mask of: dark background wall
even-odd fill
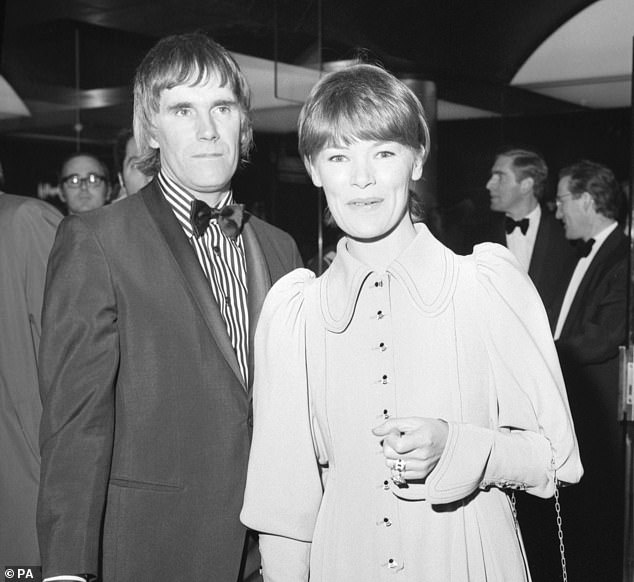
[[[488,215],[488,195],[485,187],[496,150],[504,144],[522,144],[542,151],[551,171],[551,177],[547,197],[554,197],[558,169],[581,158],[586,158],[606,164],[613,169],[620,180],[630,180],[630,108],[537,117],[514,117],[438,122],[438,178],[437,209],[430,209],[429,221],[440,234],[446,233],[445,241],[459,252],[468,252],[472,232]],[[308,180],[296,150],[296,135],[258,134],[251,163],[239,171],[234,184],[237,198],[256,214],[287,230],[296,238],[305,260],[317,252],[318,206],[319,193]],[[69,142],[32,141],[1,136],[0,141],[0,160],[4,167],[7,192],[32,196],[38,196],[38,184],[56,185],[58,169],[64,157],[75,150],[75,143]],[[87,144],[81,148],[101,156],[112,168],[112,146]],[[325,230],[326,243],[335,235],[332,231]]]

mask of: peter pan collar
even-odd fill
[[[437,240],[424,224],[415,224],[417,234],[415,238],[393,263],[388,266],[386,273],[400,283],[407,291],[415,307],[425,316],[435,316],[444,310],[450,302],[456,285],[458,267],[456,255]],[[344,236],[338,243],[336,256],[330,267],[320,279],[320,300],[321,312],[326,328],[335,333],[344,332],[352,319],[363,284],[375,271],[353,257],[347,249],[347,240]]]

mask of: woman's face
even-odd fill
[[[396,229],[405,221],[409,221],[408,204],[410,182],[421,178],[423,163],[423,152],[392,141],[370,141],[362,140],[338,147],[327,147],[318,152],[309,162],[309,170],[314,184],[318,187],[323,187],[330,211],[339,228],[352,238],[363,240],[382,238]]]

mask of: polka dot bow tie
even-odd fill
[[[230,238],[235,240],[241,232],[243,221],[244,205],[240,204],[228,205],[220,209],[211,207],[201,200],[195,199],[191,204],[190,219],[195,237],[199,238],[204,235],[212,219],[217,219],[218,224],[224,233]]]

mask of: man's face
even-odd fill
[[[89,156],[80,156],[70,159],[62,168],[60,184],[62,197],[68,208],[69,213],[77,214],[102,207],[106,203],[110,187],[106,180],[102,166],[97,160]]]
[[[491,177],[487,183],[486,187],[490,194],[490,209],[497,212],[504,212],[510,214],[516,209],[520,207],[523,202],[524,197],[521,182],[517,181],[512,165],[512,158],[504,156],[498,156],[491,170]]]
[[[591,202],[589,194],[585,193],[578,197],[570,192],[569,188],[571,179],[570,176],[565,176],[559,180],[556,198],[556,207],[557,205],[556,217],[561,220],[564,226],[566,238],[570,240],[582,239],[586,240],[590,238],[592,230],[590,208]]]
[[[154,148],[159,148],[162,171],[176,182],[204,198],[211,203],[217,203],[228,190],[240,158],[240,147],[242,112],[232,90],[226,86],[222,87],[213,75],[207,82],[195,86],[180,85],[161,92],[159,111],[153,117],[154,130],[149,144]]]
[[[138,151],[134,137],[130,137],[126,145],[126,150],[124,159],[122,165],[122,170],[119,176],[122,188],[126,190],[124,196],[135,194],[147,184],[152,178],[143,173],[138,167]]]

